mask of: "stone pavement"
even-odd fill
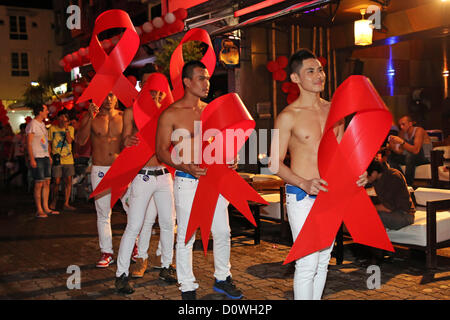
[[[151,266],[142,279],[131,280],[137,292],[127,296],[116,294],[114,286],[116,264],[106,269],[95,268],[95,264],[100,255],[96,226],[96,216],[93,203],[78,199],[74,204],[77,208],[77,212],[66,212],[44,219],[35,219],[32,194],[13,190],[2,190],[0,194],[1,207],[0,212],[0,300],[18,299],[63,300],[180,300],[180,293],[176,285],[169,285],[158,279],[159,271],[153,267],[160,262],[155,253],[160,230],[155,227],[149,250]],[[323,300],[450,300],[450,249],[438,250],[438,268],[430,271],[424,270],[424,255],[406,250],[398,250],[393,261],[379,265],[380,287],[375,289],[377,272],[369,269],[364,248],[353,244],[347,244],[345,251],[345,259],[343,265],[337,265],[333,257],[330,263],[328,278],[323,296]],[[232,239],[231,261],[233,278],[247,300],[292,300],[293,266],[281,265],[290,248],[287,240],[279,241],[279,224],[263,221],[261,245],[254,245],[251,239],[240,237]],[[220,300],[225,298],[212,290],[213,278],[213,259],[211,247],[205,257],[199,240],[193,253],[194,271],[200,286],[197,292],[197,298],[208,300]],[[116,255],[126,222],[126,216],[119,205],[114,208],[112,220],[114,250]],[[72,268],[80,269],[81,289],[73,288],[75,274]]]

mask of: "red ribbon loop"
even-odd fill
[[[254,129],[255,123],[237,94],[229,93],[216,99],[208,105],[202,113],[201,119],[203,130],[216,129],[220,132],[214,136],[217,144],[216,150],[222,155],[215,154],[217,161],[210,165],[206,165],[209,161],[202,156],[203,164],[208,167],[207,174],[200,177],[193,203],[185,238],[187,243],[196,230],[200,227],[204,251],[206,255],[208,241],[216,205],[220,194],[225,198],[255,226],[256,224],[247,202],[249,200],[264,204],[268,204],[252,187],[233,170],[229,168],[224,162],[234,159],[239,151]],[[209,143],[204,143],[202,155],[205,155],[205,149]],[[236,136],[229,133],[238,132]]]
[[[184,36],[180,43],[174,51],[171,57],[170,64],[170,75],[171,81],[173,88],[172,94],[175,101],[176,101],[182,98],[184,94],[184,88],[182,82],[182,69],[184,65],[183,50],[183,44],[192,41],[200,41],[208,45],[208,48],[206,52],[201,61],[207,68],[207,70],[211,76],[214,72],[216,62],[216,58],[211,40],[208,34],[204,29],[195,28],[188,31]]]
[[[111,90],[123,104],[127,107],[131,106],[138,93],[133,84],[122,74],[133,59],[139,47],[140,41],[129,16],[125,11],[115,9],[103,12],[96,20],[94,29],[89,48],[90,60],[96,73],[88,87],[77,101],[79,103],[91,99],[96,105],[100,106],[108,94]],[[112,28],[125,28],[124,34],[109,55],[104,50],[98,38],[99,33]]]
[[[139,138],[139,144],[135,146],[124,148],[114,162],[110,169],[90,196],[91,198],[104,192],[111,189],[111,208],[126,190],[129,184],[148,161],[155,153],[155,141],[158,117],[167,107],[173,103],[173,99],[167,78],[163,75],[158,73],[153,73],[148,78],[133,106],[133,117],[138,129],[137,137]],[[159,91],[165,93],[165,97],[161,102],[161,106],[158,107],[151,95],[150,91]],[[174,169],[169,168],[171,172]]]
[[[318,162],[320,175],[328,184],[328,192],[320,192],[289,254],[284,263],[288,263],[315,252],[329,247],[333,242],[339,226],[344,222],[355,242],[390,251],[394,250],[376,210],[363,187],[357,187],[356,182],[361,174],[365,171],[388,134],[392,121],[392,116],[368,78],[361,76],[350,76],[336,91],[333,97],[328,118],[318,153]],[[340,145],[332,128],[342,119],[355,113],[354,117],[345,132]]]

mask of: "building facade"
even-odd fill
[[[61,73],[61,69],[58,64],[58,62],[62,54],[62,48],[56,44],[54,32],[54,14],[52,10],[47,9],[27,8],[7,6],[0,6],[0,38],[4,40],[0,48],[0,60],[3,67],[3,71],[0,75],[0,98],[5,105],[10,105],[22,99],[24,92],[31,82],[37,82],[39,78],[46,77],[54,78],[54,73]]]

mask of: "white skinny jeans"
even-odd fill
[[[173,256],[174,234],[174,224],[173,213],[174,209],[173,186],[172,176],[168,173],[160,176],[147,176],[142,174],[138,174],[133,181],[130,187],[129,206],[127,221],[127,225],[121,240],[117,262],[117,269],[116,276],[118,277],[125,273],[128,277],[129,271],[130,259],[137,236],[139,235],[139,242],[144,243],[144,248],[139,248],[146,253],[140,252],[144,259],[147,254],[149,240],[151,236],[151,231],[157,212],[160,229],[161,249],[161,261],[162,267],[168,267],[172,262]],[[158,165],[158,167],[145,167],[144,170],[155,170],[165,168]],[[152,208],[152,198],[154,202],[156,208]],[[145,251],[145,243],[147,247]]]
[[[111,223],[111,216],[112,212],[110,203],[111,201],[111,195],[109,192],[104,195],[100,197],[95,199],[95,205],[97,216],[97,226],[99,237],[99,245],[102,253],[108,253],[113,254],[112,236]],[[93,191],[97,187],[100,182],[110,168],[110,166],[97,166],[93,165],[91,172],[91,183]],[[124,209],[127,211],[128,206],[125,203],[128,196],[128,188],[127,192],[123,195],[121,199]]]
[[[196,290],[199,286],[193,273],[192,256],[193,245],[195,241],[195,232],[185,245],[185,238],[191,210],[198,183],[197,179],[184,178],[175,176],[174,193],[178,228],[177,233],[176,256],[176,267],[178,282],[180,285],[180,290],[183,292]],[[215,210],[211,228],[211,232],[213,237],[213,248],[214,264],[215,270],[214,275],[217,280],[222,281],[231,276],[230,253],[231,246],[230,235],[230,229],[228,217],[228,201],[220,195]]]
[[[334,240],[330,247],[313,253],[297,260],[295,263],[294,284],[294,300],[320,300],[325,286],[327,275],[329,261],[331,257],[331,252],[334,244]],[[299,234],[314,203],[315,199],[308,196],[298,202],[295,194],[286,193],[286,200],[287,212],[293,238],[295,240]]]

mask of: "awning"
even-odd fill
[[[230,32],[238,29],[242,29],[248,27],[253,26],[257,24],[266,22],[274,20],[281,17],[295,13],[304,12],[318,8],[333,1],[331,0],[316,0],[314,1],[303,1],[293,5],[291,5],[281,10],[267,14],[262,15],[251,18],[238,24],[233,26],[229,26],[222,28],[218,29],[211,33],[211,36],[214,36]]]

